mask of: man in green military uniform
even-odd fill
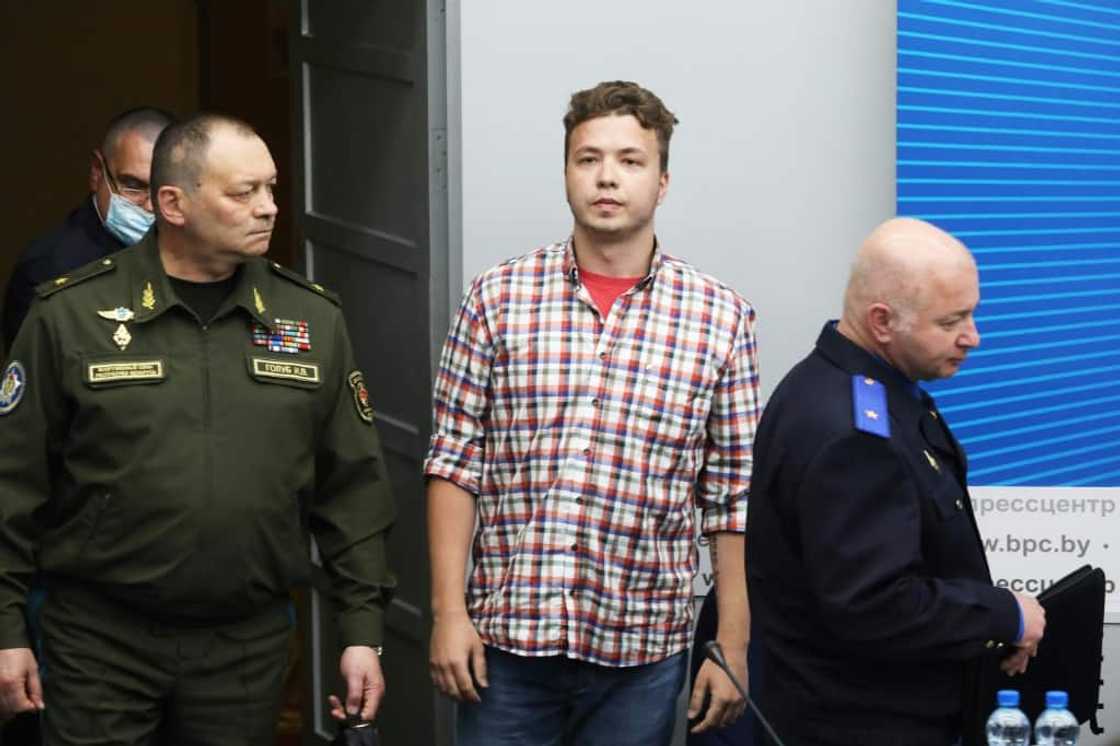
[[[261,257],[266,252],[277,209],[271,193],[277,174],[266,145],[247,124],[224,116],[201,115],[166,129],[153,152],[152,189],[158,227],[136,246],[42,286],[0,380],[0,716],[42,709],[46,744],[266,744],[271,740],[290,629],[287,594],[310,576],[309,534],[333,582],[347,691],[345,704],[332,697],[332,713],[372,719],[385,687],[378,659],[383,608],[395,582],[387,570],[385,538],[395,512],[365,384],[357,368],[337,299],[322,288]],[[38,568],[49,591],[41,614],[43,684],[23,617],[27,582]]]

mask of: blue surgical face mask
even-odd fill
[[[105,228],[128,247],[139,242],[151,227],[154,222],[154,215],[117,194],[111,189],[106,173],[106,183],[110,193],[109,207],[106,215],[102,216],[98,213]],[[103,175],[105,171],[104,161],[102,162]],[[96,198],[93,205],[97,207]]]

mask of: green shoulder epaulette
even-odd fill
[[[341,306],[341,299],[337,294],[327,289],[318,283],[310,281],[302,275],[272,260],[269,264],[274,272],[300,286],[305,288],[329,300],[335,304]]]
[[[59,291],[76,285],[86,280],[116,270],[116,262],[111,258],[105,258],[87,264],[69,273],[47,281],[36,286],[35,291],[40,298],[46,298]]]

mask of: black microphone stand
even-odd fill
[[[783,742],[777,735],[774,730],[736,676],[727,663],[720,644],[713,639],[705,643],[704,648],[706,657],[717,665],[725,672],[747,703],[774,743],[778,746],[784,746]]]

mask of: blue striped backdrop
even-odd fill
[[[952,232],[970,246],[980,266],[982,298],[978,319],[983,343],[955,378],[929,386],[970,456],[970,481],[976,485],[1120,486],[1120,0],[898,0],[897,212],[924,218]]]

